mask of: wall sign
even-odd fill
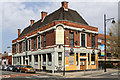
[[[64,44],[64,31],[62,26],[58,26],[56,30],[56,44]]]
[[[74,65],[74,57],[69,57],[69,65]]]

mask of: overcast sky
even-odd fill
[[[48,12],[48,15],[54,11],[60,8],[61,6],[61,1],[63,0],[58,1],[54,1],[56,0],[49,2],[51,1],[47,0],[41,2],[38,0],[36,0],[33,2],[30,0],[27,2],[24,0],[21,2],[17,0],[16,1],[18,2],[16,2],[13,0],[9,0],[9,3],[7,0],[3,0],[5,1],[3,3],[2,0],[1,0],[0,5],[0,33],[0,45],[3,45],[1,46],[0,47],[0,52],[8,51],[7,47],[9,46],[12,47],[12,40],[16,39],[18,35],[17,32],[17,30],[18,28],[22,30],[30,24],[30,20],[33,19],[36,21],[40,19],[41,15],[41,11],[45,11]],[[69,8],[77,11],[87,22],[90,26],[98,27],[99,33],[103,33],[103,15],[106,14],[107,14],[107,18],[109,18],[114,17],[116,21],[118,17],[118,0],[93,0],[92,2],[89,0],[79,0],[81,1],[75,0],[73,1],[67,0],[69,3]],[[107,27],[111,27],[109,26],[114,25],[110,23],[112,22],[107,22]]]

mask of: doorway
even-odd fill
[[[86,59],[80,59],[80,70],[85,70],[86,68]]]

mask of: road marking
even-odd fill
[[[115,76],[116,75],[120,75],[120,73],[112,73],[111,75]]]

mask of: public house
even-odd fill
[[[32,23],[21,32],[21,29],[18,29],[18,38],[13,40],[12,43],[12,53],[14,53],[14,55],[12,57],[13,64],[15,65],[19,64],[24,65],[30,65],[39,70],[50,71],[57,71],[57,68],[60,67],[63,72],[64,68],[65,65],[65,71],[85,70],[92,69],[97,69],[98,67],[98,43],[97,45],[98,37],[98,28],[96,27],[90,26],[81,16],[76,10],[71,10],[73,9],[68,8],[68,2],[64,1],[62,2],[61,3],[61,7],[57,10],[47,15],[47,12],[42,11],[41,14],[41,19],[37,21],[33,20],[30,20],[31,22]]]

